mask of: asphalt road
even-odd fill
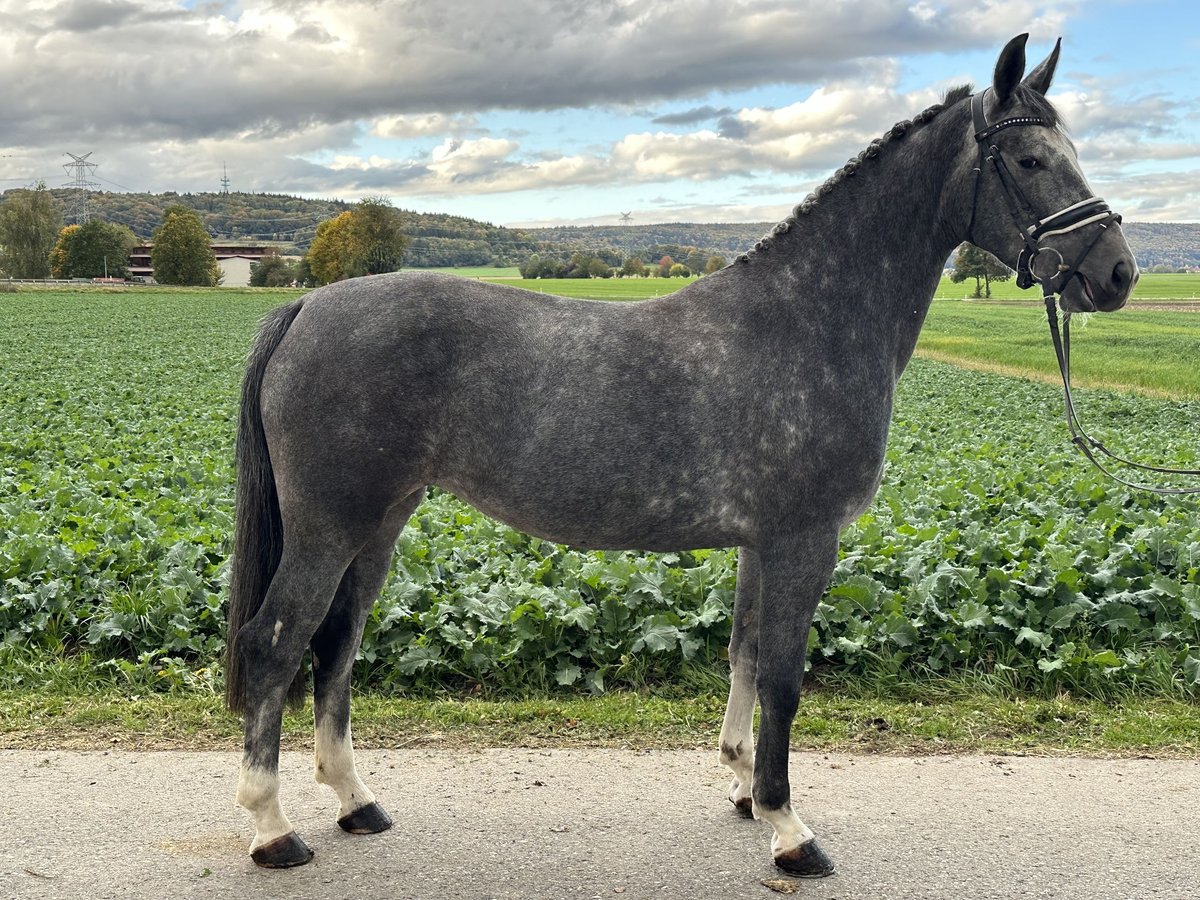
[[[337,829],[334,793],[314,783],[306,755],[283,755],[284,806],[317,857],[299,870],[256,870],[246,852],[252,832],[248,815],[233,804],[238,756],[223,752],[91,752],[0,751],[0,897],[41,898],[258,898],[776,898],[764,880],[813,900],[929,898],[1044,898],[1124,900],[1200,898],[1200,761],[1110,760],[976,757],[897,758],[794,753],[791,768],[796,805],[838,865],[838,875],[820,881],[790,882],[770,864],[768,826],[736,818],[724,795],[728,779],[711,752],[401,750],[360,752],[360,770],[397,822],[381,836],[348,836]]]

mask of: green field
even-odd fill
[[[537,292],[588,299],[615,300],[636,300],[649,299],[670,294],[696,279],[695,277],[683,278],[654,278],[566,279],[525,279],[505,280],[501,283]]]
[[[957,675],[1051,696],[1063,689],[1099,697],[1127,691],[1192,697],[1200,681],[1200,505],[1192,499],[1149,496],[1114,485],[1090,469],[1068,446],[1054,387],[917,359],[901,381],[884,485],[872,508],[843,534],[842,558],[813,627],[812,660],[819,669],[880,683]],[[35,292],[0,295],[0,636],[0,690],[43,684],[49,666],[111,682],[193,690],[219,690],[225,575],[231,529],[234,421],[242,361],[259,317],[285,294],[220,291]],[[389,692],[484,686],[490,691],[633,688],[669,684],[719,690],[733,587],[733,556],[727,551],[657,554],[584,552],[519,535],[436,491],[405,530],[391,577],[370,621],[356,678],[360,686]],[[1195,465],[1200,405],[1083,389],[1079,403],[1103,437],[1143,459]],[[1113,368],[1145,342],[1162,365],[1159,378],[1190,394],[1189,313],[1132,313],[1110,319],[1145,328],[1134,337],[1088,325],[1078,350]],[[929,316],[932,340],[986,338],[983,348],[1042,343],[1040,321],[1024,308],[938,302]]]
[[[1074,384],[1182,398],[1200,398],[1200,312],[1137,310],[1135,305],[1128,310],[1073,318],[1072,327],[1072,376]],[[1039,304],[1017,306],[944,300],[933,303],[916,352],[930,358],[1058,383],[1059,375],[1044,308]]]
[[[600,279],[520,279],[518,270],[486,268],[471,268],[422,270],[415,271],[440,271],[483,280],[496,280],[526,289],[589,299],[644,299],[669,293],[696,279],[626,278]],[[1133,302],[1200,299],[1200,274],[1171,274],[1143,273],[1135,290]],[[1005,282],[997,282],[992,285],[993,300],[1021,300],[1037,303],[1041,302],[1034,289],[1021,291],[1011,279]],[[967,299],[974,289],[974,280],[957,284],[944,277],[935,295],[940,299]]]
[[[1200,299],[1200,274],[1142,273],[1131,301],[1190,300]],[[1013,278],[1003,282],[992,282],[992,300],[1027,300],[1031,302],[1041,302],[1036,287],[1023,291],[1017,287]],[[976,288],[974,279],[955,284],[947,277],[943,277],[935,296],[940,299],[969,299]]]
[[[441,267],[413,269],[405,270],[410,271],[439,272],[457,275],[461,277],[487,279],[506,279],[521,278],[518,267],[497,267],[483,266],[481,267]]]

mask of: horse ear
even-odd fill
[[[1061,43],[1061,38],[1059,38],[1049,56],[1032,70],[1024,81],[1026,85],[1044,96],[1051,84],[1059,58]]]
[[[1025,62],[1025,47],[1028,37],[1028,33],[1017,36],[1010,40],[1001,53],[995,69],[993,84],[994,99],[997,106],[1002,105],[1008,100],[1024,74]]]

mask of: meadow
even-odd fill
[[[1103,479],[1066,442],[1059,395],[1052,385],[917,358],[901,381],[883,488],[870,510],[843,534],[838,570],[814,624],[810,660],[817,669],[885,683],[961,675],[1030,694],[1195,696],[1200,685],[1200,518],[1196,499],[1141,494]],[[87,677],[171,689],[219,691],[224,593],[232,520],[233,435],[242,361],[259,317],[289,293],[155,290],[43,291],[0,295],[0,672],[0,691],[40,684],[49,666],[73,666]],[[734,556],[727,549],[651,554],[582,551],[520,535],[435,490],[403,533],[391,575],[368,624],[355,681],[375,691],[601,691],[669,684],[719,689],[734,586]],[[1164,312],[1095,317],[1083,337],[1101,373],[1118,371],[1123,360],[1156,373],[1147,389],[1193,399],[1171,400],[1103,390],[1079,391],[1080,410],[1103,438],[1143,459],[1194,466],[1200,419],[1192,313]],[[938,302],[930,313],[927,335],[935,343],[976,341],[975,353],[1014,345],[1027,356],[1050,353],[1035,309]]]
[[[492,280],[524,289],[591,299],[645,299],[673,292],[696,278],[530,279],[520,279],[516,270],[481,269],[453,269],[437,270],[485,280]],[[1154,301],[1189,300],[1200,299],[1200,274],[1175,274],[1143,273],[1134,292],[1132,303]],[[992,301],[1024,301],[1033,304],[1041,304],[1034,290],[1021,291],[1011,279],[1005,282],[995,282],[992,286]],[[937,299],[968,300],[974,289],[974,279],[957,284],[944,276],[935,294]]]

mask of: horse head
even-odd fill
[[[958,194],[974,198],[966,238],[995,255],[1017,271],[1018,284],[1025,288],[1038,281],[1046,294],[1057,293],[1064,309],[1075,311],[1112,311],[1125,305],[1140,274],[1117,216],[1092,191],[1080,167],[1077,152],[1052,104],[1045,97],[1059,60],[1060,41],[1046,59],[1025,76],[1025,45],[1028,35],[1020,35],[1010,41],[999,56],[991,88],[972,97],[973,135],[965,138],[959,170],[970,187]]]

